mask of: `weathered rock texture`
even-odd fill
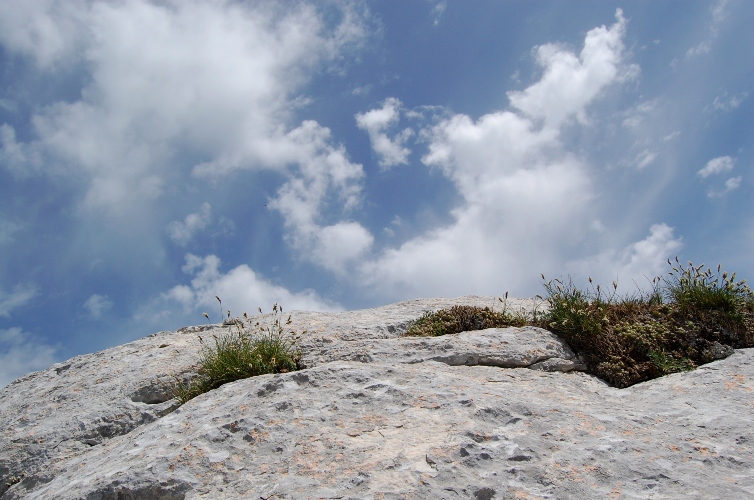
[[[399,338],[409,322],[426,311],[456,304],[492,305],[492,298],[467,297],[453,300],[417,300],[369,310],[341,313],[293,313],[294,328],[308,331],[301,344],[308,369],[293,373],[263,376],[231,383],[178,407],[170,397],[171,375],[189,376],[196,367],[200,335],[210,335],[221,327],[196,327],[158,334],[98,353],[78,357],[24,377],[0,391],[0,495],[4,498],[106,499],[279,498],[475,498],[754,498],[754,350],[743,350],[701,368],[619,390],[577,370],[584,368],[558,337],[537,328],[493,329],[429,339]]]

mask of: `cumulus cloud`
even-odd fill
[[[294,156],[297,167],[291,171],[288,181],[281,186],[275,198],[270,200],[269,206],[283,215],[289,244],[304,258],[333,271],[342,272],[347,264],[368,249],[373,239],[370,233],[358,223],[350,221],[340,221],[330,224],[323,220],[322,212],[328,201],[336,201],[346,213],[357,208],[361,202],[361,184],[365,175],[361,164],[351,163],[343,146],[334,147],[330,141],[330,130],[312,121],[307,121],[287,135],[287,154]],[[337,249],[332,255],[327,252]]]
[[[30,283],[16,285],[11,292],[6,292],[0,288],[0,316],[9,318],[11,311],[26,304],[38,294],[37,287]]]
[[[0,246],[12,243],[15,240],[14,235],[17,231],[21,229],[22,225],[6,217],[2,214],[0,214]]]
[[[388,249],[377,260],[365,264],[362,269],[366,281],[390,295],[417,296],[425,295],[444,296],[471,293],[499,294],[501,287],[510,287],[522,292],[531,293],[525,286],[538,276],[539,271],[549,269],[557,258],[555,249],[584,230],[577,225],[582,221],[590,192],[590,183],[580,163],[572,158],[561,162],[555,161],[531,169],[521,168],[495,179],[483,175],[475,176],[474,172],[458,175],[458,186],[463,193],[478,193],[478,201],[467,198],[464,206],[454,210],[455,223],[435,230],[408,241],[396,249]]]
[[[735,159],[729,156],[721,156],[708,161],[704,168],[700,169],[697,174],[704,178],[709,176],[729,171],[733,169],[735,164]]]
[[[88,298],[84,304],[84,308],[88,311],[89,317],[93,319],[99,319],[102,315],[113,307],[113,303],[107,295],[94,294]]]
[[[651,225],[648,237],[630,244],[620,250],[610,249],[595,255],[569,262],[565,266],[566,271],[575,278],[583,281],[588,277],[592,277],[597,284],[604,286],[614,281],[620,285],[619,292],[630,293],[632,288],[636,286],[642,289],[646,289],[654,277],[664,275],[667,270],[666,260],[676,255],[683,245],[681,239],[675,236],[673,228],[664,223]]]
[[[648,101],[642,102],[625,113],[626,117],[621,124],[625,127],[632,129],[639,129],[645,122],[646,116],[653,113],[657,110],[658,106],[657,100]]]
[[[641,170],[653,163],[657,156],[657,153],[646,149],[636,157],[635,162],[637,168]]]
[[[557,128],[565,121],[574,116],[580,121],[586,120],[586,105],[595,99],[606,86],[617,81],[635,76],[638,71],[638,66],[622,64],[623,41],[626,25],[622,12],[619,8],[616,13],[617,22],[609,28],[604,26],[590,30],[587,34],[582,51],[578,56],[556,44],[548,44],[537,47],[535,52],[537,63],[545,70],[540,80],[523,91],[512,91],[507,93],[512,106],[535,120],[543,120],[546,126]]]
[[[83,0],[73,0],[62,2],[54,0],[41,0],[34,2],[19,1],[15,2],[11,1],[0,3],[0,41],[14,51],[32,57],[38,66],[45,68],[52,68],[62,64],[66,59],[77,56],[77,50],[82,47],[87,36],[86,23],[87,2]]]
[[[44,369],[56,362],[57,349],[17,327],[7,329],[0,329],[0,388],[4,387],[16,379],[32,371]]]
[[[0,108],[10,112],[14,112],[18,111],[18,104],[14,101],[9,99],[1,98],[0,99]]]
[[[282,305],[288,310],[331,311],[340,309],[337,305],[320,298],[314,291],[292,292],[285,288],[264,279],[246,265],[240,265],[224,274],[219,269],[221,262],[217,256],[211,255],[203,257],[187,254],[183,272],[193,277],[190,285],[180,285],[163,294],[163,298],[181,304],[187,313],[197,311],[207,312],[214,321],[221,321],[217,316],[220,305],[215,296],[222,298],[223,317],[229,308],[233,316],[239,316],[246,312],[255,312],[259,306],[267,310],[275,303]]]
[[[179,221],[173,221],[168,226],[168,232],[172,240],[183,247],[193,238],[195,234],[203,230],[209,225],[212,220],[211,207],[209,203],[206,202],[201,205],[199,212],[190,214]]]
[[[35,148],[23,143],[19,143],[16,138],[16,133],[14,128],[7,124],[0,124],[0,165],[17,178],[25,178],[37,173],[41,167],[42,163],[41,155]]]
[[[385,100],[382,107],[355,116],[358,127],[368,133],[372,147],[379,159],[379,165],[383,168],[388,168],[401,164],[406,164],[411,151],[403,145],[413,134],[413,129],[407,128],[391,137],[384,132],[398,124],[402,104],[400,100],[391,97]]]
[[[696,173],[703,178],[724,173],[729,172],[735,168],[736,158],[728,156],[720,156],[712,159],[701,169]],[[721,197],[738,188],[742,180],[742,176],[738,176],[727,179],[722,189],[710,189],[706,195],[711,198]]]
[[[523,294],[534,294],[539,273],[564,268],[570,254],[582,254],[595,246],[601,223],[594,218],[592,209],[598,195],[591,179],[589,165],[565,149],[560,140],[560,128],[571,116],[583,119],[587,107],[608,86],[622,81],[638,70],[623,60],[623,38],[626,21],[618,10],[614,26],[595,28],[587,33],[582,51],[578,56],[557,45],[545,45],[536,49],[537,60],[545,68],[541,79],[523,91],[508,93],[514,111],[500,111],[487,114],[476,120],[461,114],[440,121],[433,127],[422,132],[430,144],[422,163],[440,170],[455,186],[463,202],[452,210],[453,223],[430,231],[385,251],[375,259],[364,263],[360,268],[365,282],[388,296],[455,295],[469,293],[500,294],[506,289]],[[605,265],[622,266],[634,273],[654,270],[646,262],[654,262],[647,247],[655,243],[659,254],[673,246],[659,244],[660,239],[671,239],[666,226],[653,226],[650,238],[622,252],[605,253]],[[647,165],[651,160],[649,152],[643,159]]]
[[[737,177],[728,179],[725,184],[726,188],[726,192],[735,189],[739,187],[742,179],[741,175]]]
[[[663,142],[667,142],[672,140],[675,139],[681,135],[681,131],[675,131],[663,137],[662,140]]]
[[[339,222],[339,223],[321,228],[318,232],[313,247],[313,261],[332,271],[343,272],[346,265],[362,255],[373,243],[374,239],[370,232],[356,222]]]
[[[731,111],[739,107],[744,100],[748,97],[748,92],[743,92],[730,96],[725,92],[721,95],[714,98],[712,105],[712,109],[720,111]]]
[[[285,179],[268,206],[283,214],[288,241],[304,258],[337,271],[368,248],[373,237],[347,215],[360,204],[364,173],[361,165],[350,161],[344,147],[333,140],[329,129],[310,119],[299,122],[296,116],[309,100],[299,92],[315,72],[337,70],[341,56],[368,38],[367,13],[359,2],[334,2],[322,11],[315,3],[246,2],[189,0],[110,2],[43,0],[30,10],[23,1],[6,1],[0,9],[17,22],[0,37],[6,49],[36,61],[41,75],[53,74],[57,64],[80,64],[85,73],[79,99],[55,102],[38,108],[31,120],[35,139],[20,143],[12,126],[0,124],[0,160],[16,177],[52,173],[84,183],[84,197],[76,201],[83,216],[115,215],[129,223],[108,225],[115,232],[137,227],[141,239],[158,234],[153,209],[165,195],[185,186],[171,183],[213,183],[238,170],[273,170]],[[198,234],[217,224],[222,233],[233,228],[227,219],[213,217],[209,203],[180,220],[169,222],[166,232],[177,245],[187,246]],[[327,217],[326,209],[342,213]]]
[[[726,180],[723,190],[710,190],[708,193],[708,197],[712,198],[717,197],[721,197],[734,190],[738,188],[742,180],[742,176],[737,176],[739,177],[730,178]]]
[[[176,152],[206,159],[193,170],[198,174],[216,175],[239,168],[287,169],[290,158],[285,149],[290,138],[286,132],[298,102],[296,93],[314,70],[337,60],[343,49],[366,36],[362,18],[351,4],[339,4],[343,14],[338,25],[330,26],[313,6],[302,3],[284,6],[271,2],[241,3],[223,0],[215,2],[189,1],[149,2],[142,0],[118,3],[48,0],[41,3],[3,2],[4,22],[17,21],[5,31],[2,40],[7,49],[35,58],[42,72],[57,61],[71,63],[83,53],[89,74],[79,100],[56,102],[39,110],[32,120],[37,139],[20,146],[7,125],[0,132],[4,156],[11,158],[16,172],[28,167],[31,153],[49,159],[43,165],[57,165],[58,172],[89,180],[83,207],[113,209],[159,198],[165,191],[167,178],[186,169]]]
[[[716,40],[719,34],[720,26],[727,16],[725,9],[730,0],[718,0],[711,10],[712,18],[707,37],[697,45],[687,50],[686,57],[687,59],[691,59],[695,57],[709,53],[712,47],[713,42]]]
[[[431,10],[430,15],[432,17],[434,26],[438,26],[442,17],[445,12],[447,7],[447,2],[445,1],[436,3]]]

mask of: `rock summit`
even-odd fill
[[[220,334],[226,326],[209,325],[164,332],[100,352],[79,356],[23,377],[0,391],[0,498],[5,499],[405,499],[754,498],[754,349],[744,349],[697,369],[617,390],[583,371],[585,367],[561,338],[535,327],[491,329],[430,338],[401,337],[410,322],[426,312],[459,304],[492,306],[493,297],[464,297],[456,299],[420,299],[368,310],[334,313],[293,312],[291,328],[307,332],[300,340],[305,370],[255,377],[230,383],[179,406],[172,393],[174,376],[188,378],[197,371],[200,335]],[[528,301],[509,301],[523,308]]]

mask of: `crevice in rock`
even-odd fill
[[[183,500],[191,487],[188,483],[174,479],[171,479],[157,483],[133,488],[122,485],[120,481],[116,481],[87,495],[86,500],[120,500],[124,499],[153,500]]]
[[[190,326],[184,327],[177,330],[176,333],[186,334],[189,333],[200,333],[217,327],[219,325],[215,325],[207,324],[209,325],[204,325]]]
[[[410,320],[406,320],[408,321],[403,321],[387,325],[385,329],[390,333],[393,334],[403,335],[408,329],[410,324],[414,322]]]
[[[542,356],[526,361],[519,359],[503,359],[470,353],[463,353],[444,356],[438,356],[428,359],[430,360],[444,363],[450,366],[489,366],[501,368],[528,368],[539,371],[554,372],[585,371],[587,366],[578,359],[565,359],[556,357]]]
[[[59,375],[67,370],[71,367],[71,364],[69,363],[66,364],[55,368],[55,371],[57,375]]]
[[[130,398],[131,401],[137,403],[144,403],[150,405],[160,404],[173,399],[173,388],[164,383],[159,383],[157,384],[151,384],[140,388],[133,392]]]

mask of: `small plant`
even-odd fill
[[[652,361],[657,367],[663,375],[684,371],[689,371],[695,368],[694,364],[687,358],[677,358],[662,351],[649,351],[648,355]]]
[[[503,305],[503,312],[497,312],[488,307],[480,307],[459,305],[433,312],[427,312],[421,317],[410,324],[404,336],[437,336],[490,328],[497,328],[513,326],[524,326],[528,320],[526,313],[522,311],[511,313],[507,311],[507,291],[504,299],[498,299]]]
[[[565,283],[558,279],[545,282],[550,308],[538,324],[564,338],[574,351],[585,359],[589,371],[618,387],[623,387],[671,373],[688,370],[731,352],[731,347],[754,347],[754,297],[744,281],[735,282],[735,274],[729,276],[717,267],[717,274],[703,266],[682,266],[677,259],[668,278],[653,278],[651,292],[621,298],[617,296],[617,283],[613,281],[613,290],[607,296],[598,286],[590,291],[581,291],[569,280]]]
[[[186,385],[176,379],[175,397],[183,404],[197,396],[230,382],[259,375],[271,373],[283,373],[299,370],[301,353],[295,346],[300,337],[292,331],[284,331],[291,323],[290,315],[284,323],[282,317],[283,309],[275,303],[269,324],[262,324],[244,313],[243,318],[227,319],[223,324],[230,327],[230,331],[219,335],[212,334],[212,343],[207,345],[200,335],[199,339],[202,347],[198,377]]]
[[[5,487],[9,488],[14,485],[22,481],[27,477],[27,473],[26,472],[22,472],[19,474],[14,476],[10,476],[6,478]]]
[[[543,319],[546,323],[545,327],[565,333],[577,344],[592,342],[602,331],[604,325],[610,323],[609,312],[609,307],[615,304],[615,300],[617,289],[617,282],[613,281],[613,292],[608,296],[604,295],[599,284],[592,292],[585,292],[576,287],[570,278],[567,283],[557,279],[546,282],[544,286],[548,294],[547,301],[550,305],[549,312]],[[591,276],[588,283],[592,284]]]
[[[752,293],[744,280],[735,282],[736,272],[729,276],[727,272],[722,272],[719,264],[715,273],[710,269],[704,270],[704,264],[695,268],[690,261],[687,268],[680,264],[677,257],[675,267],[668,259],[668,264],[672,266],[672,271],[668,273],[669,278],[665,278],[667,298],[676,303],[687,316],[703,320],[709,314],[714,315],[715,319],[726,326],[741,322],[743,318],[741,312],[751,300]]]

